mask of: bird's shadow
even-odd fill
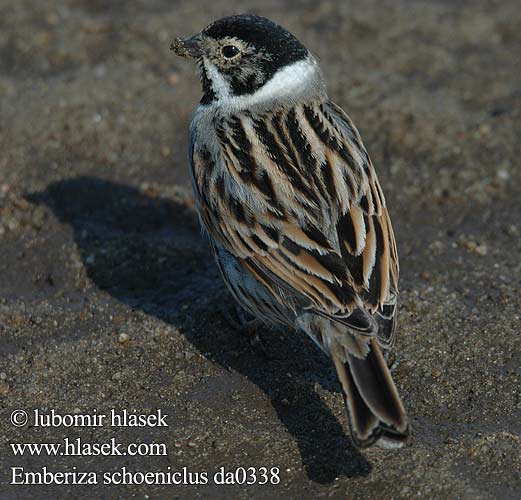
[[[45,191],[28,195],[29,202],[47,204],[61,221],[72,226],[75,240],[88,276],[96,285],[121,301],[175,325],[200,353],[220,365],[241,373],[266,393],[280,420],[297,442],[308,477],[315,482],[328,483],[341,475],[350,477],[367,475],[372,468],[368,461],[355,449],[338,421],[315,391],[316,383],[331,390],[337,390],[337,382],[328,362],[303,335],[265,333],[266,356],[253,349],[245,336],[228,324],[219,304],[232,302],[219,278],[206,240],[201,235],[195,211],[189,204],[160,197],[153,190],[145,191],[121,184],[92,177],[80,177],[52,183]]]

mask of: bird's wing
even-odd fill
[[[305,105],[259,117],[245,116],[223,119],[217,128],[221,156],[217,158],[195,140],[192,162],[201,218],[211,237],[222,245],[281,300],[332,318],[362,332],[377,333],[385,345],[391,345],[397,291],[398,261],[394,237],[383,194],[359,134],[348,116],[334,104]]]

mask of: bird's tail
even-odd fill
[[[343,388],[353,441],[359,447],[366,447],[376,444],[385,448],[399,448],[405,445],[408,439],[410,429],[407,416],[392,377],[377,341],[373,339],[369,343],[369,351],[365,357],[358,357],[344,350],[346,361],[342,360],[338,354],[332,353],[332,357]]]

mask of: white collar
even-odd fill
[[[205,58],[204,66],[211,83],[217,99],[208,105],[214,106],[227,111],[234,112],[246,109],[253,109],[284,102],[297,102],[304,98],[314,96],[325,92],[319,68],[315,59],[311,57],[298,61],[277,71],[269,81],[252,94],[236,96],[231,93],[230,86],[215,65]]]

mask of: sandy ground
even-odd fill
[[[521,348],[519,343],[521,263],[521,12],[518,1],[277,1],[67,0],[61,1],[0,0],[0,499],[219,499],[416,498],[515,499],[521,497]],[[356,451],[349,442],[339,387],[330,365],[307,339],[288,332],[261,332],[267,352],[257,352],[225,316],[232,303],[212,262],[206,241],[201,238],[188,184],[187,127],[200,90],[194,68],[168,51],[173,36],[192,34],[222,15],[246,11],[267,15],[288,27],[319,57],[334,100],[347,110],[360,128],[384,186],[398,238],[402,273],[396,380],[411,417],[415,433],[411,446],[398,452],[380,450]],[[11,486],[13,466],[29,471],[117,471],[124,467],[135,472],[188,469],[191,473],[241,467],[280,467],[280,485],[98,485]],[[160,408],[168,417],[169,428],[69,428],[13,427],[8,418],[13,409],[106,414],[112,409],[148,414]],[[60,441],[80,437],[86,442],[165,443],[169,455],[157,457],[14,456],[9,443]]]

